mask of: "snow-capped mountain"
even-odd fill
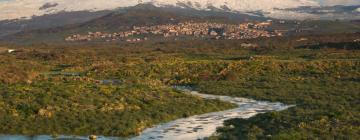
[[[259,11],[270,12],[276,8],[291,8],[303,6],[319,6],[319,4],[313,1],[309,0],[255,0],[257,1],[251,0],[155,0],[150,3],[152,3],[158,6],[178,6],[189,7],[194,8],[200,10],[210,10],[211,7],[237,12],[248,12]]]
[[[236,13],[254,14],[269,17],[290,19],[307,18],[315,18],[319,15],[313,13],[285,10],[282,9],[292,9],[302,7],[314,7],[331,6],[339,4],[344,5],[349,5],[360,4],[360,0],[347,0],[341,1],[335,0],[0,0],[0,20],[25,19],[29,19],[35,16],[41,16],[49,14],[55,14],[61,12],[88,11],[92,11],[113,10],[119,8],[129,7],[141,4],[151,4],[160,7],[166,7],[170,6],[195,9],[200,10],[219,10]]]

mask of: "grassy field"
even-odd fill
[[[355,139],[360,137],[360,108],[359,104],[360,94],[360,53],[358,48],[344,49],[343,43],[337,43],[333,48],[326,47],[321,44],[316,47],[304,47],[300,44],[296,45],[290,41],[283,42],[275,40],[279,42],[262,41],[265,45],[258,48],[244,48],[235,41],[227,41],[162,42],[157,43],[97,45],[51,46],[22,46],[14,47],[19,51],[12,54],[4,53],[0,54],[0,115],[0,133],[7,134],[75,134],[79,135],[94,134],[117,136],[124,136],[135,135],[145,128],[158,123],[202,113],[222,110],[234,107],[233,105],[213,100],[204,100],[178,92],[170,88],[171,85],[192,85],[199,91],[210,94],[226,95],[252,98],[260,100],[277,101],[297,106],[286,111],[261,114],[247,120],[237,119],[227,121],[225,127],[219,128],[218,133],[208,139]],[[15,48],[10,46],[3,46],[9,48]]]

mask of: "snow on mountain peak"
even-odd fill
[[[0,20],[13,19],[22,19],[20,18],[28,19],[34,16],[39,16],[47,14],[53,14],[64,11],[68,12],[75,11],[91,11],[112,10],[117,8],[134,6],[143,3],[149,3],[159,7],[168,6],[184,7],[188,7],[200,10],[208,10],[214,8],[218,9],[222,9],[231,12],[240,12],[245,13],[260,12],[266,16],[275,17],[279,15],[283,15],[279,9],[295,8],[303,6],[317,7],[321,5],[320,0],[7,0],[5,1],[0,1]]]
[[[71,12],[72,11],[90,11],[111,10],[120,7],[126,7],[133,6],[138,4],[138,0],[105,0],[107,1],[99,0],[44,0],[12,0],[8,1],[0,2],[0,20],[12,19],[16,19],[23,18],[28,19],[34,16],[39,16],[47,14],[52,14],[57,13],[63,11]]]
[[[360,12],[360,8],[359,8],[354,11]]]
[[[198,9],[206,9],[210,6],[220,9],[225,6],[229,8],[231,11],[244,12],[262,11],[266,11],[268,12],[274,9],[275,8],[281,8],[279,9],[288,8],[293,8],[301,6],[318,6],[320,5],[316,2],[309,0],[255,0],[257,1],[251,0],[153,0],[152,3],[158,6],[163,6],[170,5],[175,6],[180,3],[185,4],[188,6]]]

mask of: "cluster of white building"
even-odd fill
[[[265,37],[280,36],[281,34],[275,32],[271,32],[264,30],[271,25],[271,21],[267,22],[252,23],[232,24],[211,23],[207,22],[200,23],[192,22],[186,22],[175,24],[158,25],[150,26],[133,26],[132,30],[120,32],[111,33],[93,32],[89,32],[85,35],[75,34],[64,39],[67,41],[91,41],[95,40],[112,41],[116,41],[139,42],[147,40],[149,35],[161,36],[165,38],[183,36],[189,36],[205,38],[224,39],[248,39],[261,37]],[[141,36],[143,37],[136,37]]]

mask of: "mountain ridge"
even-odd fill
[[[47,28],[37,28],[22,30],[15,30],[13,34],[11,34],[1,37],[0,35],[0,39],[9,41],[14,40],[30,40],[29,38],[35,39],[38,38],[42,39],[53,36],[57,39],[61,39],[65,37],[64,35],[83,33],[87,33],[89,31],[99,31],[106,32],[126,30],[133,26],[147,26],[167,24],[176,24],[180,22],[194,21],[197,22],[207,22],[205,21],[214,22],[228,22],[237,23],[247,21],[264,21],[268,19],[266,18],[246,15],[226,13],[227,12],[201,11],[189,9],[184,9],[176,7],[166,7],[158,8],[152,5],[146,4],[137,5],[137,6],[121,9],[104,14],[100,17],[89,20],[85,22],[69,24]],[[0,28],[1,30],[1,23]]]
[[[106,10],[115,10],[119,8],[131,7],[140,4],[151,4],[157,7],[164,7],[171,6],[185,8],[190,8],[198,10],[205,10],[207,11],[215,9],[236,13],[250,14],[254,12],[259,12],[263,13],[267,17],[271,17],[281,11],[275,9],[282,9],[295,8],[303,6],[319,7],[320,6],[319,2],[315,2],[314,0],[259,0],[255,1],[251,0],[137,0],[109,0],[105,1],[93,0],[87,0],[86,2],[82,2],[65,0],[37,0],[29,1],[23,0],[16,3],[12,1],[0,2],[0,12],[4,14],[0,14],[0,20],[23,19],[30,19],[36,16],[41,16],[47,14],[55,14],[59,12],[91,11],[92,12]]]
[[[106,28],[112,28],[117,27],[123,23],[129,22],[132,18],[136,17],[136,13],[140,14],[134,23],[134,25],[144,25],[148,22],[156,22],[151,19],[161,15],[162,16],[167,15],[168,19],[172,18],[168,15],[172,15],[172,17],[182,16],[183,17],[187,17],[187,20],[192,20],[205,18],[209,20],[213,19],[220,20],[232,19],[234,21],[260,20],[263,21],[269,19],[266,18],[244,14],[229,13],[224,11],[203,11],[192,9],[185,9],[177,7],[156,7],[150,4],[141,4],[134,6],[111,11],[86,12],[88,11],[60,13],[52,15],[48,15],[37,17],[27,20],[14,20],[0,21],[0,28],[3,32],[0,33],[0,38],[9,35],[19,32],[47,29],[48,28],[56,29],[56,27],[62,28],[68,28],[74,26],[79,27],[84,26],[88,26],[92,22],[96,21],[97,23],[102,22],[113,22],[104,24]],[[131,18],[121,18],[117,20],[113,19],[105,18],[113,15],[117,15],[116,17],[120,16],[116,14],[123,14],[128,16],[133,13]],[[149,21],[142,19],[145,13],[152,14],[153,17],[149,17],[150,15],[145,18]],[[111,25],[114,25],[114,27],[107,27]],[[151,12],[155,12],[159,15],[157,15]],[[190,19],[189,17],[195,17]]]

